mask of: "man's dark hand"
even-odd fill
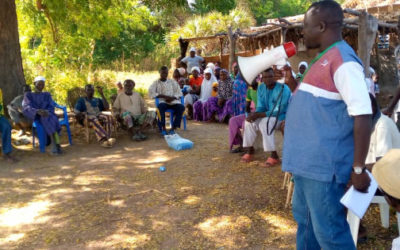
[[[391,117],[393,114],[393,110],[395,109],[391,108],[384,108],[383,110],[382,108],[382,113],[388,116],[389,117]]]
[[[50,113],[46,110],[42,109],[37,112],[40,116],[45,117],[47,117],[49,114]]]
[[[357,173],[352,172],[351,177],[351,181],[355,189],[360,192],[365,193],[367,192],[368,188],[370,185],[370,178],[366,171],[365,171],[360,174],[355,174]]]
[[[251,123],[258,119],[258,114],[256,113],[249,113],[246,119],[246,121],[247,121]]]
[[[167,103],[170,103],[175,100],[175,98],[170,96],[167,96],[164,98]]]
[[[105,94],[103,92],[103,88],[101,86],[97,86],[96,88],[99,94],[101,95]]]

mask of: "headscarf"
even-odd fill
[[[206,68],[204,72],[204,74],[209,73],[211,74],[211,76],[210,80],[208,80],[204,77],[201,87],[200,96],[199,100],[203,103],[207,101],[211,96],[213,83],[218,81],[215,76],[213,72],[210,68]]]
[[[191,71],[193,72],[195,69],[200,75],[200,68],[196,66],[192,67]]]
[[[183,67],[179,67],[181,68],[178,68],[179,73],[182,78],[186,72],[186,71]]]
[[[308,66],[308,63],[304,61],[301,61],[298,66],[298,68],[299,70],[301,66],[304,65],[307,70]]]
[[[218,92],[218,96],[219,96],[225,99],[229,99],[232,98],[233,92],[233,81],[231,77],[229,77],[229,72],[225,69],[221,69],[221,73],[225,73],[227,76],[228,77],[224,80],[221,80],[221,79],[217,82],[219,83]]]
[[[211,62],[207,64],[206,68],[210,68],[214,73],[215,69],[215,64]]]

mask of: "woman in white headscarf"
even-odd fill
[[[218,82],[218,81],[215,76],[211,67],[209,67],[205,69],[204,74],[204,78],[201,87],[200,96],[199,100],[195,102],[193,106],[194,114],[194,119],[198,121],[203,121],[203,105],[212,95],[213,88],[213,84]]]
[[[298,80],[302,78],[304,74],[308,67],[308,66],[307,62],[303,61],[301,61],[298,66],[298,71],[299,71],[296,76],[296,80]]]

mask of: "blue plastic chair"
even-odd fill
[[[39,148],[41,153],[45,153],[45,148],[47,144],[47,136],[45,131],[39,120],[35,120],[32,125],[33,129],[32,130],[32,143],[34,147],[35,145],[35,127],[38,136],[39,142]],[[54,103],[55,107],[63,110],[63,118],[60,118],[59,121],[60,126],[65,126],[67,130],[68,140],[69,140],[69,144],[72,145],[72,140],[70,128],[69,124],[69,120],[66,106],[62,106],[56,103]]]
[[[173,122],[174,110],[170,109],[168,109],[165,111],[170,113],[170,124],[172,125]],[[186,130],[186,127],[187,121],[185,112],[184,111],[182,118],[183,123],[184,127],[184,130]],[[158,115],[157,117],[157,122],[160,132],[162,129],[159,119],[158,121]],[[155,98],[155,104],[158,110],[159,100],[158,98],[157,98]],[[184,98],[185,97],[181,96],[181,104],[184,105]]]

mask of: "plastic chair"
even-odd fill
[[[165,111],[170,113],[170,125],[172,125],[173,121],[174,110],[170,109],[168,109]],[[186,115],[184,111],[182,118],[183,124],[184,126],[184,130],[186,130],[186,123],[187,125]],[[158,109],[159,102],[159,99],[157,98],[155,98],[155,104]],[[160,131],[162,130],[159,119],[157,122]],[[184,98],[185,97],[181,96],[181,104],[184,105]]]
[[[35,120],[32,125],[32,143],[34,147],[35,145],[35,127],[38,136],[39,142],[39,148],[41,153],[45,153],[45,148],[47,144],[47,136],[45,131],[39,120]],[[60,126],[65,126],[67,130],[68,140],[69,140],[69,144],[72,145],[72,140],[69,122],[68,114],[66,106],[62,106],[54,102],[54,106],[59,109],[63,109],[63,118],[60,118],[59,121]]]
[[[382,227],[387,228],[389,228],[389,206],[384,197],[385,196],[374,196],[371,202],[372,203],[374,203],[379,204],[380,214],[381,219]],[[358,235],[360,220],[350,209],[348,209],[347,218],[347,220],[349,224],[352,237],[355,244],[357,246]],[[400,235],[400,214],[398,211],[397,214],[397,219],[398,231]]]

